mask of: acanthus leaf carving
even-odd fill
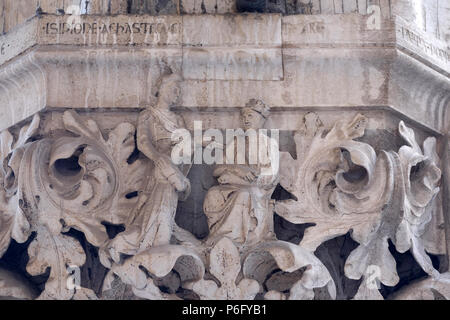
[[[158,246],[142,252],[126,260],[121,264],[115,264],[112,266],[108,280],[105,284],[103,290],[108,290],[113,279],[112,274],[119,276],[123,282],[132,286],[133,291],[136,296],[152,300],[157,299],[171,300],[178,299],[174,294],[168,294],[163,292],[158,288],[156,283],[158,280],[167,276],[174,270],[179,277],[180,284],[198,281],[203,278],[205,271],[204,265],[200,257],[191,249],[175,245],[166,245],[162,246]]]
[[[121,123],[110,132],[106,141],[96,123],[89,118],[86,123],[73,111],[65,111],[63,118],[64,126],[69,131],[79,136],[77,137],[62,137],[55,141],[51,151],[50,164],[51,174],[49,178],[52,184],[53,190],[48,190],[50,194],[54,190],[59,193],[56,199],[65,199],[56,205],[65,207],[64,221],[67,226],[76,228],[84,232],[90,243],[100,247],[104,245],[108,239],[103,222],[114,224],[124,224],[128,217],[129,212],[137,203],[137,197],[127,197],[127,195],[139,190],[145,179],[148,166],[140,158],[131,164],[127,162],[135,147],[135,127],[128,123]],[[72,166],[79,167],[73,173],[67,173],[63,165],[58,166],[56,161],[69,159],[73,157],[77,163]]]
[[[10,242],[11,238],[20,243],[26,242],[30,234],[30,224],[22,208],[23,200],[21,198],[22,189],[18,186],[18,178],[22,161],[25,151],[31,144],[29,140],[36,134],[39,128],[40,120],[39,115],[35,115],[30,123],[22,127],[15,143],[13,135],[7,130],[3,131],[0,136],[0,209],[2,213],[0,216],[0,257],[4,254]]]
[[[46,299],[95,299],[96,295],[85,287],[78,290],[67,289],[67,274],[66,267],[70,264],[79,268],[84,264],[85,254],[78,241],[62,234],[73,228],[83,232],[89,242],[101,248],[109,239],[103,222],[114,223],[124,223],[128,216],[128,211],[136,204],[137,199],[126,196],[145,179],[145,173],[148,168],[139,158],[131,164],[127,161],[135,148],[135,127],[128,123],[122,123],[111,131],[106,141],[95,121],[89,119],[85,122],[79,115],[72,111],[66,111],[63,116],[63,125],[72,136],[47,137],[31,143],[27,143],[39,128],[39,118],[37,114],[31,124],[23,127],[16,143],[12,148],[13,137],[8,131],[2,134],[2,195],[6,200],[2,203],[5,208],[2,218],[1,254],[5,251],[11,237],[20,242],[26,241],[32,231],[37,235],[30,245],[29,252],[31,259],[27,270],[34,275],[42,274],[50,266],[50,274],[45,290],[40,297]]]
[[[336,295],[336,290],[334,281],[326,268],[320,260],[307,250],[297,245],[282,241],[272,241],[263,243],[252,250],[245,258],[243,269],[244,276],[257,280],[261,283],[275,268],[280,268],[282,271],[290,273],[305,268],[299,280],[293,283],[288,298],[283,293],[272,290],[265,294],[265,298],[270,299],[277,297],[287,298],[290,300],[311,300],[315,297],[314,289],[319,288],[326,287],[331,299],[335,299]]]
[[[326,267],[314,254],[318,246],[330,239],[348,233],[359,244],[346,259],[344,273],[349,279],[363,280],[354,299],[381,299],[380,293],[369,282],[368,270],[378,270],[377,281],[389,286],[395,286],[399,280],[395,260],[390,252],[389,240],[400,253],[409,250],[423,270],[442,286],[448,282],[447,275],[441,275],[434,267],[421,239],[433,213],[430,206],[439,189],[441,175],[434,137],[426,138],[421,149],[412,130],[400,121],[399,134],[408,143],[397,151],[376,150],[363,140],[369,119],[359,114],[349,121],[340,120],[327,132],[317,114],[309,113],[305,116],[304,125],[294,136],[297,147],[297,160],[286,153],[281,154],[281,174],[258,180],[259,166],[218,167],[215,173],[219,179],[227,173],[233,180],[218,179],[219,184],[208,191],[204,208],[211,228],[219,218],[222,223],[204,240],[195,239],[189,232],[172,225],[179,195],[189,193],[190,183],[182,169],[169,162],[166,152],[154,150],[154,133],[165,135],[183,126],[183,121],[172,113],[157,109],[141,113],[138,130],[130,123],[121,123],[104,135],[95,121],[71,111],[64,112],[62,119],[63,131],[36,141],[29,141],[39,132],[39,115],[21,129],[16,144],[10,131],[2,132],[0,148],[1,202],[0,256],[5,252],[12,237],[19,242],[26,241],[32,231],[35,236],[28,249],[30,260],[26,270],[33,275],[43,275],[49,268],[49,277],[40,299],[97,299],[96,294],[90,288],[68,287],[69,267],[81,268],[86,259],[82,246],[76,239],[64,234],[72,228],[82,232],[89,243],[99,248],[100,262],[110,270],[102,290],[107,290],[116,276],[131,287],[135,296],[146,299],[180,299],[178,289],[188,290],[202,299],[253,299],[260,293],[267,299],[314,299],[317,289],[325,289],[329,298],[336,299],[336,285]],[[294,224],[315,224],[307,228],[299,245],[276,240],[272,223],[273,211]],[[273,201],[269,198],[278,182],[297,199]],[[241,116],[254,111],[265,121],[267,107],[256,99]],[[124,226],[125,231],[113,239],[109,239],[104,223]],[[160,127],[142,136],[138,134],[158,119]],[[144,149],[143,155],[136,156],[136,146]],[[225,198],[216,203],[218,195]],[[248,179],[247,170],[254,175]],[[280,278],[283,283],[273,285]]]
[[[47,268],[50,268],[49,277],[45,285],[45,291],[37,298],[46,300],[50,299],[55,300],[57,299],[68,300],[72,299],[77,292],[75,285],[68,285],[72,280],[71,276],[67,269],[75,267],[79,268],[85,263],[85,254],[81,246],[77,240],[65,235],[61,234],[54,235],[47,229],[43,225],[36,230],[36,237],[31,243],[29,247],[28,252],[30,259],[27,266],[28,273],[37,276],[45,273]],[[89,289],[83,288],[86,292]]]
[[[297,148],[297,154],[305,157],[294,160],[288,155],[283,155],[290,165],[284,166],[290,168],[294,167],[295,175],[291,172],[281,173],[285,178],[281,180],[283,186],[301,201],[291,200],[279,201],[276,205],[275,211],[284,218],[295,224],[313,223],[317,225],[306,230],[301,245],[305,248],[313,251],[323,242],[337,236],[345,234],[351,229],[356,237],[363,241],[368,232],[376,223],[382,207],[389,200],[392,181],[389,175],[385,172],[384,157],[377,164],[375,152],[369,145],[351,139],[363,136],[367,118],[358,114],[351,122],[339,121],[330,132],[323,137],[323,130],[318,130],[315,135],[310,141],[311,145],[308,152],[299,149],[303,147],[303,143],[299,142],[304,136],[301,131],[296,134]]]
[[[325,241],[350,231],[352,238],[360,244],[348,257],[345,267],[345,275],[352,279],[364,278],[358,297],[364,296],[367,268],[377,267],[379,272],[379,281],[388,286],[394,286],[399,280],[396,270],[396,264],[388,248],[388,240],[391,239],[400,253],[411,248],[415,258],[424,271],[437,278],[441,275],[433,266],[420,238],[426,225],[431,219],[431,212],[427,209],[435,194],[439,191],[438,184],[441,173],[437,166],[438,160],[435,150],[435,138],[427,138],[424,143],[424,151],[418,146],[412,130],[400,121],[399,132],[409,145],[401,147],[398,153],[391,151],[381,151],[378,157],[368,144],[352,140],[363,136],[367,119],[359,114],[351,122],[338,121],[330,132],[325,135],[319,129],[311,140],[308,152],[296,150],[301,159],[294,160],[285,154],[284,156],[298,174],[292,178],[292,168],[282,175],[282,185],[301,201],[291,200],[279,201],[276,205],[276,212],[286,219],[294,223],[312,223],[316,225],[306,230],[300,245],[312,251]],[[305,136],[305,132],[299,131],[296,136],[297,148],[305,144],[300,135]]]
[[[199,295],[201,299],[208,300],[253,300],[260,289],[259,282],[246,277],[242,279],[237,284],[236,282],[241,271],[240,255],[238,250],[231,240],[225,237],[219,240],[212,249],[209,256],[209,271],[220,283],[220,287],[215,281],[202,279],[197,282],[189,284],[189,288]]]
[[[439,163],[439,159],[436,153],[436,138],[430,137],[425,140],[423,146],[423,151],[417,143],[415,139],[414,131],[406,126],[402,121],[399,126],[399,133],[410,146],[402,146],[399,151],[399,159],[403,173],[405,193],[403,207],[403,215],[402,220],[397,230],[395,241],[396,246],[401,253],[411,248],[413,255],[424,271],[434,278],[438,278],[442,275],[434,268],[430,258],[426,253],[421,237],[423,235],[425,227],[431,220],[432,212],[428,206],[440,189],[438,185],[441,178],[441,171],[437,166]]]

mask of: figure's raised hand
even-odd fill
[[[168,180],[171,184],[177,191],[178,192],[184,192],[188,187],[190,183],[188,179],[182,175],[180,174],[174,174],[170,176],[169,175]]]

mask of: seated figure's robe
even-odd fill
[[[273,225],[273,213],[271,205],[271,196],[278,182],[278,169],[276,165],[275,170],[271,170],[274,161],[273,157],[278,156],[277,152],[270,154],[270,148],[267,148],[269,163],[264,165],[256,164],[230,164],[217,165],[213,175],[218,178],[220,184],[211,188],[206,195],[204,203],[204,211],[207,217],[210,230],[209,242],[215,242],[226,236],[238,244],[253,245],[263,240],[275,240]],[[252,182],[241,178],[251,171],[256,177]],[[275,141],[263,134],[262,138],[267,140],[278,151],[278,145]]]

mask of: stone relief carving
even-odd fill
[[[120,262],[120,253],[131,255],[144,251],[153,246],[166,245],[170,243],[178,199],[186,198],[190,191],[190,183],[185,176],[190,168],[184,168],[185,172],[182,172],[183,168],[179,168],[172,163],[171,154],[174,143],[171,136],[177,129],[185,127],[183,119],[169,110],[172,105],[176,104],[180,96],[180,88],[179,83],[181,78],[176,74],[162,76],[157,105],[153,108],[148,108],[139,115],[137,133],[138,139],[137,143],[140,151],[155,164],[152,175],[148,180],[144,190],[138,196],[138,205],[126,222],[127,229],[107,245],[111,256],[115,262]]]
[[[278,172],[274,173],[270,172],[271,165],[270,160],[265,164],[260,163],[254,164],[249,163],[249,152],[245,153],[245,164],[230,165],[226,164],[218,165],[213,174],[220,184],[210,189],[206,196],[204,203],[204,211],[207,217],[210,231],[209,241],[217,240],[223,237],[227,237],[242,245],[249,246],[254,245],[265,240],[275,239],[270,197],[278,182]],[[269,108],[261,101],[250,101],[241,113],[242,126],[244,130],[252,129],[257,130],[261,128],[269,114]],[[259,139],[264,141],[258,144],[272,146],[278,150],[277,142],[265,135],[259,135]],[[227,148],[231,145],[235,154],[235,160],[239,156],[236,144],[227,143]],[[246,146],[251,143],[249,137],[246,137]],[[270,149],[267,155],[270,159]]]
[[[350,254],[345,263],[345,277],[362,280],[355,299],[378,299],[382,296],[369,280],[368,271],[375,270],[382,285],[393,286],[399,281],[395,260],[387,247],[390,239],[398,252],[411,251],[418,264],[429,275],[428,279],[410,286],[413,291],[399,291],[398,297],[448,297],[449,276],[436,270],[425,250],[421,237],[433,214],[430,205],[438,192],[441,175],[434,137],[427,138],[420,147],[411,128],[400,122],[398,130],[405,143],[398,151],[375,151],[371,145],[361,140],[369,120],[361,114],[338,121],[328,131],[317,113],[307,113],[294,136],[297,158],[281,151],[279,170],[271,171],[272,154],[268,154],[269,162],[252,164],[247,153],[243,164],[218,164],[213,173],[219,183],[208,190],[203,205],[210,232],[203,241],[176,225],[175,216],[178,203],[189,195],[191,186],[187,177],[190,165],[174,165],[170,154],[179,141],[173,141],[172,133],[186,127],[183,118],[170,110],[180,96],[180,76],[176,73],[166,73],[160,79],[157,103],[139,114],[136,126],[127,122],[121,123],[107,133],[92,119],[71,110],[65,111],[62,117],[62,127],[51,134],[43,133],[39,114],[15,134],[7,130],[1,133],[0,206],[0,257],[5,253],[12,239],[19,243],[29,242],[27,272],[34,276],[48,274],[44,290],[39,294],[21,278],[0,268],[0,296],[24,299],[97,299],[102,295],[78,284],[67,286],[74,280],[67,268],[81,268],[85,262],[86,255],[79,241],[67,233],[72,229],[82,232],[90,244],[98,249],[101,263],[109,270],[103,285],[103,292],[110,290],[117,279],[130,287],[135,296],[145,299],[254,299],[258,296],[267,299],[336,299],[335,281],[326,266],[313,254],[320,244],[350,231],[351,238],[359,244]],[[239,113],[244,130],[263,128],[271,109],[262,101],[254,99]],[[274,212],[291,223],[310,225],[299,244],[278,240],[273,226]],[[270,198],[278,184],[291,194],[290,200],[276,200]],[[110,238],[105,227],[109,225],[123,225],[124,231]],[[266,135],[259,135],[265,144],[278,151],[279,145]]]
[[[349,256],[345,265],[345,275],[351,279],[359,279],[365,276],[368,268],[375,267],[379,272],[381,283],[393,287],[399,280],[396,270],[395,261],[388,249],[388,239],[392,240],[397,250],[402,253],[412,248],[413,256],[425,272],[437,280],[443,277],[433,266],[431,260],[425,251],[420,238],[426,225],[431,219],[431,210],[426,208],[438,191],[441,172],[437,166],[439,160],[436,154],[436,140],[432,137],[425,140],[423,150],[418,145],[415,139],[413,130],[407,127],[402,121],[399,125],[399,132],[408,145],[401,147],[398,152],[383,151],[377,156],[371,145],[353,140],[364,135],[364,130],[368,119],[360,115],[355,116],[351,122],[338,121],[329,133],[324,134],[324,130],[319,128],[316,114],[309,114],[305,119],[305,130],[300,130],[296,135],[298,160],[288,159],[293,165],[281,166],[287,170],[282,185],[302,201],[289,200],[277,202],[276,212],[293,223],[315,223],[315,226],[306,230],[301,246],[313,251],[323,242],[336,236],[344,234],[351,230],[351,237],[360,244]],[[309,151],[304,153],[302,136],[309,135],[305,132],[314,133]],[[368,281],[364,281],[359,290],[364,291]],[[380,297],[378,292],[371,290],[375,295]],[[375,298],[372,294],[369,298]]]

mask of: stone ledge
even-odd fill
[[[33,19],[13,32],[0,37],[0,43],[6,44],[0,68],[1,129],[7,128],[47,107],[98,108],[135,108],[153,103],[154,88],[163,63],[183,73],[185,79],[183,87],[185,93],[180,107],[242,107],[252,96],[259,96],[272,106],[302,107],[315,106],[368,106],[391,105],[409,117],[417,119],[438,132],[448,131],[449,81],[435,57],[427,65],[423,63],[426,51],[419,60],[404,52],[402,47],[395,44],[395,27],[389,23],[382,24],[382,30],[366,30],[366,17],[356,14],[321,16],[291,16],[250,14],[243,15],[161,16],[85,16],[81,23],[101,28],[106,21],[113,31],[106,34],[104,45],[93,39],[94,34],[83,35],[72,32],[61,34],[54,30],[68,16],[44,15]],[[203,35],[206,23],[219,29],[216,38]],[[145,35],[126,32],[129,28],[133,31],[133,23],[138,23]],[[261,64],[252,63],[252,59],[263,61]]]
[[[368,17],[357,14],[333,15],[317,15],[313,16],[301,15],[283,17],[277,14],[243,14],[239,15],[160,16],[134,15],[102,16],[93,15],[76,17],[69,15],[64,16],[52,15],[43,15],[33,18],[23,25],[11,32],[0,37],[0,42],[4,48],[4,52],[0,58],[0,64],[5,63],[34,45],[77,45],[85,47],[110,46],[156,47],[177,46],[189,47],[194,46],[206,46],[238,46],[247,45],[259,47],[275,46],[292,47],[299,45],[345,45],[352,44],[359,46],[391,44],[395,42],[393,25],[386,21],[380,30],[369,30],[366,25]],[[214,37],[205,37],[205,24],[214,26],[214,35],[220,42],[214,43]],[[68,27],[74,23],[75,29]]]
[[[253,96],[258,96],[274,107],[283,106],[291,108],[315,106],[337,106],[342,107],[392,105],[404,114],[420,121],[440,132],[446,128],[447,110],[450,99],[448,78],[425,66],[416,60],[393,49],[380,48],[375,50],[366,48],[321,50],[305,48],[283,53],[284,78],[280,80],[259,81],[249,80],[184,80],[183,85],[183,98],[180,106],[188,108],[214,107],[218,108],[241,107]],[[117,48],[97,48],[83,49],[77,46],[45,46],[35,48],[27,54],[3,66],[0,70],[0,109],[1,128],[5,129],[47,107],[93,109],[129,109],[152,104],[161,65],[167,64],[175,70],[182,70],[182,58],[180,50],[173,48],[169,49]]]
[[[450,64],[448,45],[442,41],[422,32],[397,16],[395,24],[388,20],[383,20],[379,30],[372,30],[368,22],[368,17],[358,14],[328,15],[303,15],[283,16],[276,14],[207,15],[160,16],[136,15],[98,16],[100,15],[78,16],[67,15],[63,16],[45,14],[34,18],[0,38],[1,53],[0,58],[0,65],[13,59],[33,46],[62,45],[74,45],[86,47],[109,47],[126,46],[151,48],[166,47],[218,47],[222,46],[260,48],[280,47],[287,49],[310,47],[325,48],[345,47],[349,48],[362,47],[395,47],[427,63],[438,71],[448,75]],[[214,32],[205,33],[206,25],[214,27]],[[214,36],[205,38],[206,33]],[[216,44],[212,39],[219,39]],[[73,24],[74,28],[69,27]]]

